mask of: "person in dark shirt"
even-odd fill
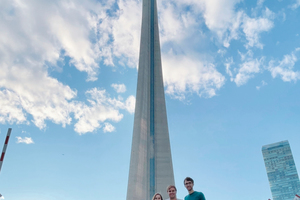
[[[192,178],[188,177],[187,176],[184,180],[184,185],[188,191],[190,193],[186,196],[185,196],[184,200],[206,200],[204,194],[202,192],[198,192],[193,190],[194,182],[194,180]]]

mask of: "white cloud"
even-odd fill
[[[246,83],[247,83],[250,78],[253,78],[255,73],[259,73],[261,71],[262,63],[263,59],[257,60],[259,59],[250,59],[241,64],[237,74],[234,80],[234,82],[238,85],[236,86],[240,86]]]
[[[255,74],[263,71],[263,63],[265,58],[261,57],[260,59],[254,58],[253,57],[253,52],[250,50],[248,50],[247,53],[243,54],[239,52],[239,53],[241,57],[241,63],[238,67],[231,69],[231,65],[233,65],[233,59],[231,58],[227,59],[227,62],[225,63],[226,69],[227,74],[231,77],[231,81],[235,82],[237,86],[240,86],[248,82],[249,79],[254,77]]]
[[[23,137],[25,138],[20,137],[16,137],[17,139],[17,143],[33,144],[34,144],[34,142],[31,137]]]
[[[262,79],[261,84],[260,86],[256,86],[256,89],[259,90],[260,90],[260,88],[267,85],[267,83],[263,80]]]
[[[239,0],[225,0],[227,1],[219,0],[204,0],[205,7],[204,14],[205,23],[209,29],[216,33],[220,40],[223,41],[223,45],[228,48],[232,39],[236,39],[235,40],[239,38],[239,32],[238,30],[240,26],[243,14],[244,13],[240,11],[236,12],[235,10],[235,6],[241,1]]]
[[[112,46],[113,50],[113,54],[120,59],[119,63],[131,67],[137,67],[140,41],[141,22],[142,14],[142,8],[141,1],[137,0],[120,0],[118,2],[119,10],[117,18],[113,18],[111,22],[107,21],[111,27],[111,33],[114,40]]]
[[[206,26],[212,31],[215,32],[218,37],[222,40],[227,37],[232,33],[231,38],[235,38],[236,37],[235,32],[237,21],[239,20],[238,15],[235,10],[235,6],[241,1],[239,0],[186,0],[186,4],[192,5],[194,10],[199,13],[202,14],[203,12],[203,17],[205,21]]]
[[[113,87],[117,93],[122,93],[126,92],[126,86],[123,84],[112,84],[111,87]]]
[[[231,66],[234,64],[233,59],[232,57],[228,58],[227,58],[224,64],[226,69],[226,73],[230,76],[231,80],[232,82],[233,80],[233,74],[231,70]]]
[[[0,123],[14,123],[26,123],[28,114],[32,116],[34,124],[41,129],[46,127],[45,120],[50,120],[55,123],[65,125],[70,124],[72,119],[70,115],[75,112],[75,119],[79,121],[75,125],[75,130],[79,133],[93,132],[96,128],[101,127],[101,123],[107,120],[111,120],[117,122],[122,119],[123,115],[119,113],[119,109],[124,109],[131,113],[133,108],[132,101],[136,99],[131,96],[124,103],[120,100],[108,98],[106,92],[97,92],[97,90],[91,90],[87,92],[92,98],[88,100],[92,106],[88,106],[82,102],[73,101],[76,96],[76,91],[71,90],[69,87],[48,76],[46,72],[42,71],[33,71],[32,69],[24,68],[20,68],[18,66],[2,71],[0,77],[0,84],[6,85],[7,89],[3,90],[0,90]],[[10,79],[1,78],[1,75],[9,74]],[[18,73],[12,73],[15,69]],[[17,76],[19,73],[23,75],[21,76]]]
[[[135,109],[135,104],[136,100],[134,96],[132,96],[132,95],[128,97],[125,103],[126,110],[130,113],[134,113]]]
[[[295,3],[290,6],[292,9],[297,9],[300,5],[300,0],[295,0]]]
[[[226,52],[226,50],[222,49],[220,49],[216,52],[218,53],[223,57]]]
[[[258,6],[262,6],[265,0],[258,0],[257,3]]]
[[[104,126],[103,131],[106,132],[111,132],[115,131],[115,127],[113,126],[109,123],[104,123]]]
[[[245,45],[246,47],[247,48],[255,46],[258,48],[262,49],[263,48],[263,44],[261,44],[259,40],[260,36],[261,33],[264,32],[268,31],[274,26],[273,22],[268,18],[271,18],[272,16],[271,10],[267,9],[266,14],[267,12],[266,17],[252,18],[251,18],[246,15],[244,15],[242,28],[243,26],[243,31],[245,34],[246,38],[248,41],[249,42]]]
[[[247,83],[250,78],[253,78],[256,73],[260,73],[267,69],[269,71],[270,71],[273,78],[280,77],[283,81],[288,82],[295,82],[300,79],[300,72],[294,70],[294,66],[298,59],[297,56],[300,52],[300,48],[296,48],[292,53],[284,56],[282,60],[276,60],[274,59],[269,62],[268,66],[264,66],[265,57],[257,58],[253,58],[253,52],[249,49],[246,54],[240,53],[241,59],[241,63],[237,68],[231,69],[233,62],[231,58],[225,64],[227,72],[231,78],[231,81],[233,81],[239,86],[243,85],[243,84]],[[263,86],[268,84],[263,80],[261,86],[255,87],[259,90]]]
[[[192,17],[190,12],[186,12],[186,14],[183,14],[179,12],[178,11],[179,8],[172,2],[168,1],[161,1],[159,7],[159,16],[160,40],[162,44],[163,44],[170,41],[175,42],[179,42],[186,37],[189,33],[185,30],[189,30],[191,27],[195,22],[194,16],[193,15]]]
[[[91,107],[88,106],[81,102],[77,102],[73,100],[76,96],[76,91],[71,90],[69,86],[64,85],[53,78],[49,77],[45,71],[34,71],[33,69],[23,68],[18,66],[8,69],[7,67],[0,76],[0,85],[4,85],[8,88],[4,90],[0,90],[0,122],[3,123],[7,122],[10,123],[23,123],[27,122],[26,116],[30,114],[33,118],[33,123],[41,129],[46,127],[45,120],[50,120],[55,123],[65,125],[70,124],[72,119],[70,115],[74,112],[78,121],[75,126],[75,130],[81,133],[94,131],[95,127],[99,127],[101,122],[108,120],[118,121],[124,116],[119,113],[119,109],[125,109],[132,113],[130,106],[132,106],[128,101],[133,98],[131,97],[124,103],[119,100],[115,100],[102,97],[103,101],[98,101],[102,98],[93,96],[98,102]],[[102,103],[107,101],[111,101],[114,106],[110,106]],[[94,115],[98,116],[93,119],[86,119],[86,117],[91,117]],[[82,128],[86,123],[87,129]],[[11,78],[4,78],[5,75]],[[22,74],[22,76],[18,76],[18,74]],[[17,71],[17,73],[12,72]]]
[[[183,2],[178,0],[174,0],[170,5],[174,5],[174,3],[178,5],[177,10],[181,7],[188,6],[193,7],[192,16],[197,19],[203,17],[204,22],[207,27],[217,38],[221,44],[225,47],[229,47],[231,40],[237,40],[242,37],[246,36],[247,42],[245,45],[247,48],[256,46],[255,47],[261,48],[264,46],[259,41],[261,33],[268,31],[274,26],[273,21],[274,17],[274,13],[267,8],[263,11],[261,16],[257,16],[256,15],[257,9],[261,9],[261,7],[264,1],[260,0],[257,3],[257,8],[251,11],[251,15],[256,16],[252,18],[247,15],[245,11],[241,9],[237,10],[238,4],[242,1],[238,0],[187,0]],[[172,13],[167,16],[179,15],[180,11],[176,11],[176,15]],[[199,27],[199,22],[202,22],[198,20],[194,25]],[[177,22],[174,27],[178,27],[182,29]],[[179,31],[175,31],[176,34]],[[188,30],[191,31],[192,29]]]
[[[295,82],[300,79],[300,72],[298,71],[294,71],[294,66],[298,59],[296,55],[298,53],[299,49],[298,47],[297,49],[290,54],[284,56],[282,60],[278,61],[274,60],[271,60],[269,63],[268,69],[271,73],[272,77],[275,78],[278,76],[281,77],[282,80],[286,82],[290,82],[293,81]]]
[[[113,6],[114,1],[110,0],[102,4],[96,1],[80,1],[76,0],[66,1],[27,0],[23,1],[14,0],[10,1],[1,1],[0,11],[3,15],[0,19],[1,30],[0,35],[0,104],[0,123],[30,123],[27,118],[32,117],[32,122],[41,129],[46,128],[46,119],[63,126],[70,124],[72,119],[71,114],[76,113],[77,118],[76,130],[84,131],[78,128],[84,122],[93,124],[107,120],[119,121],[121,115],[118,109],[125,109],[131,112],[131,108],[120,101],[123,107],[101,107],[101,102],[90,108],[82,102],[73,101],[78,92],[49,75],[48,70],[59,69],[56,62],[61,62],[64,56],[68,56],[71,63],[79,70],[88,74],[88,80],[92,81],[97,79],[98,67],[101,60],[108,65],[112,65],[112,55],[118,56],[118,52],[114,52],[113,47],[119,51],[120,44],[125,44],[120,29],[128,27],[127,33],[132,27],[126,21],[138,24],[138,20],[134,19],[135,15],[121,22],[122,17],[118,18],[110,17],[105,12]],[[104,111],[93,123],[85,119],[89,111],[94,112],[98,110]],[[100,32],[109,20],[118,20],[113,25],[118,27],[107,26],[106,32]],[[112,45],[108,44],[110,36],[107,32],[114,33],[116,43]],[[91,125],[87,130],[94,131]],[[130,8],[129,2],[126,8]],[[133,12],[125,12],[129,15]],[[125,48],[127,53],[131,51]],[[130,105],[129,100],[125,103]]]
[[[93,23],[95,18],[101,18],[106,8],[99,3],[88,1],[50,1],[43,0],[39,1],[31,1],[27,0],[23,1],[12,0],[12,1],[5,0],[0,9],[4,16],[0,21],[1,28],[0,39],[0,54],[2,62],[10,66],[18,63],[24,67],[34,63],[42,67],[47,62],[55,65],[62,53],[70,57],[70,61],[78,70],[87,72],[88,76],[88,80],[96,80],[97,70],[98,66],[97,62],[101,57],[100,53],[97,49],[95,44],[90,41],[90,34],[97,24]],[[97,13],[95,17],[93,13]]]
[[[40,128],[44,128],[45,126],[44,120],[50,120],[58,124],[60,123],[64,126],[70,123],[71,119],[69,116],[70,108],[68,101],[76,96],[76,91],[71,90],[69,86],[64,85],[53,78],[49,77],[46,70],[32,63],[31,67],[24,67],[18,64],[9,66],[3,64],[1,67],[0,82],[0,86],[7,89],[0,91],[0,94],[4,96],[0,101],[1,105],[11,106],[10,110],[6,110],[1,109],[0,115],[2,119],[7,119],[8,122],[14,120],[19,123],[25,122],[25,113],[32,115],[34,124]],[[11,102],[7,101],[11,100]]]
[[[110,98],[105,90],[101,90],[94,88],[86,92],[88,97],[88,101],[90,105],[87,105],[81,102],[74,102],[73,106],[74,112],[74,119],[78,120],[75,126],[75,131],[80,134],[84,134],[88,132],[92,132],[101,127],[105,125],[104,130],[106,131],[111,130],[107,124],[107,127],[104,122],[107,121],[119,122],[123,118],[123,114],[120,113],[119,110],[122,109],[130,110],[127,105],[128,99],[132,99],[131,95],[124,104],[121,99]]]
[[[191,49],[197,45],[201,46],[206,43],[199,40],[202,36],[206,40],[214,40],[216,35],[222,45],[229,48],[231,40],[243,39],[239,42],[243,42],[245,47],[249,50],[254,47],[259,48],[263,48],[263,43],[260,41],[263,33],[270,31],[274,26],[273,22],[275,15],[272,11],[267,8],[260,8],[262,15],[257,15],[253,9],[251,12],[251,18],[243,9],[236,9],[240,1],[236,0],[212,0],[214,1],[206,0],[197,1],[193,0],[189,0],[182,3],[175,1],[166,5],[171,5],[168,11],[168,19],[172,17],[178,20],[176,24],[168,31],[164,31],[168,26],[161,26],[163,31],[177,33],[170,36],[172,43],[182,47],[188,42],[190,46],[181,49],[173,45],[169,50],[173,50],[178,58],[185,58],[179,61],[174,57],[175,60],[171,61],[170,55],[167,60],[172,63],[173,71],[169,70],[164,75],[167,92],[172,95],[176,94],[177,98],[184,98],[186,92],[195,92],[202,95],[207,92],[202,93],[196,87],[200,88],[197,80],[201,80],[192,66],[211,66],[206,63],[214,63],[213,59],[201,52],[197,54],[195,53],[196,49]],[[239,86],[247,83],[250,78],[263,71],[263,67],[264,57],[256,58],[248,56],[238,67],[234,68],[235,63],[232,58],[225,60],[226,68],[226,72],[235,83]],[[189,27],[183,29],[182,20],[181,7],[183,4],[194,7],[189,15],[197,19],[197,21],[194,20]],[[177,78],[174,74],[179,67],[174,67],[188,60],[193,62],[183,66],[189,66],[183,69],[187,71],[191,70],[191,79],[184,79],[187,77],[183,71],[178,74],[182,74],[183,78],[179,76]],[[217,78],[216,81],[211,81],[212,79],[206,79],[208,82],[202,81],[202,85],[207,85],[202,88],[206,88],[210,84],[218,87],[210,87],[212,96],[219,89],[222,84],[218,84]],[[202,22],[199,18],[202,13],[205,24],[211,32],[202,34],[199,30]],[[219,73],[215,67],[215,71],[211,69],[209,77],[217,77],[215,72]],[[163,53],[163,68],[166,68],[166,59]],[[258,6],[262,5],[263,1],[258,1]],[[172,13],[171,10],[177,10],[177,13]],[[194,58],[188,59],[186,55]],[[169,20],[162,20],[163,23]],[[193,35],[196,31],[197,30],[197,35]],[[198,55],[198,59],[193,59]],[[177,3],[177,9],[174,8]],[[182,34],[183,30],[187,31]],[[193,41],[192,45],[189,41]],[[162,12],[166,11],[162,9]],[[169,42],[166,39],[164,41]]]
[[[18,95],[11,91],[7,90],[0,90],[0,123],[4,124],[5,123],[7,122],[11,124],[12,123],[22,123],[26,121],[26,117],[25,113],[23,113],[22,105],[21,104]]]
[[[76,91],[48,75],[49,64],[54,67],[60,59],[62,49],[70,58],[70,60],[78,70],[88,72],[88,80],[95,80],[98,66],[96,63],[97,56],[94,50],[93,44],[89,41],[90,27],[90,11],[99,9],[99,5],[87,1],[78,6],[79,1],[20,1],[14,0],[10,1],[4,0],[0,8],[0,12],[4,15],[0,19],[0,25],[2,28],[0,34],[0,64],[1,68],[0,81],[0,88],[5,88],[0,91],[0,95],[4,97],[0,101],[1,108],[0,119],[2,123],[14,121],[18,123],[22,123],[27,122],[26,117],[27,114],[32,115],[33,119],[32,121],[37,127],[42,128],[46,127],[45,120],[50,120],[55,123],[65,125],[71,123],[69,101],[76,96]]]
[[[220,89],[224,85],[225,79],[223,75],[217,71],[214,65],[210,63],[206,64],[200,61],[195,58],[191,58],[187,56],[179,55],[175,55],[171,52],[163,56],[163,66],[164,80],[166,88],[166,93],[171,95],[176,98],[181,99],[185,99],[185,92],[195,92],[200,96],[207,97],[211,97],[216,95],[216,90]]]
[[[216,91],[220,89],[226,80],[213,64],[213,58],[206,54],[206,51],[199,51],[199,47],[200,47],[209,40],[208,36],[201,32],[202,28],[201,28],[203,21],[200,16],[204,6],[203,2],[195,1],[168,1],[159,1],[159,18],[160,32],[162,47],[162,64],[164,76],[164,82],[166,89],[166,93],[177,99],[184,100],[187,93],[196,93],[201,97],[212,97],[216,95]],[[186,10],[186,6],[191,6],[194,8]]]

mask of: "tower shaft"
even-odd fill
[[[156,0],[143,0],[143,9],[142,20],[141,39],[139,61],[138,77],[134,123],[131,155],[129,177],[128,183],[127,200],[150,200],[157,191],[167,198],[166,187],[171,184],[174,184],[174,179],[170,145],[166,109],[162,71],[158,24]]]

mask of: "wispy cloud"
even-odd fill
[[[75,128],[81,133],[91,131],[95,130],[89,127],[86,131],[78,128],[80,123],[85,120],[77,116],[86,116],[86,111],[89,107],[85,103],[74,101],[74,99],[77,95],[77,91],[62,83],[49,75],[48,70],[53,67],[60,68],[56,65],[67,55],[70,59],[70,64],[80,71],[88,73],[87,80],[92,81],[96,80],[100,61],[107,65],[113,65],[112,60],[112,54],[119,56],[113,49],[119,49],[119,46],[113,45],[106,43],[111,35],[104,34],[107,32],[116,33],[116,37],[115,41],[119,41],[125,38],[117,36],[119,32],[116,28],[128,27],[128,23],[121,22],[113,27],[106,27],[106,31],[101,36],[103,26],[107,26],[106,21],[117,19],[117,21],[121,19],[121,14],[117,17],[113,16],[109,17],[106,12],[113,5],[114,1],[107,1],[103,4],[95,1],[87,1],[83,2],[79,1],[13,1],[2,1],[0,10],[3,15],[0,19],[0,23],[2,28],[0,34],[0,64],[1,68],[0,79],[0,123],[29,123],[28,118],[30,115],[34,124],[41,129],[46,127],[46,120],[65,126],[70,124],[72,120],[71,114],[76,112],[78,122]],[[119,119],[121,115],[117,112],[120,107],[117,107],[115,111],[116,116],[112,116],[111,112],[105,112],[100,115],[105,119]],[[131,97],[124,103],[123,109],[133,112],[131,102],[135,99]],[[75,105],[79,105],[83,110],[79,111]],[[125,5],[130,8],[130,3]],[[133,21],[138,24],[138,19]],[[102,117],[99,121],[103,122]],[[108,106],[107,110],[111,110]],[[85,114],[80,115],[81,112]]]
[[[231,77],[231,81],[235,82],[238,87],[247,83],[249,79],[253,78],[256,73],[261,73],[267,70],[267,71],[271,72],[272,78],[280,77],[283,81],[288,82],[295,82],[300,79],[300,72],[294,69],[295,64],[298,60],[300,48],[296,48],[291,54],[284,55],[282,60],[274,59],[270,60],[267,66],[265,66],[265,57],[255,58],[253,56],[253,52],[249,49],[246,54],[239,53],[241,57],[241,63],[236,68],[232,58],[228,58],[226,62],[225,61],[226,73]],[[255,87],[259,90],[263,86],[268,84],[263,80],[261,86]]]
[[[5,89],[5,90],[0,91],[0,123],[4,123],[3,124],[7,122],[10,123],[22,123],[26,121],[26,116],[23,112],[22,106],[20,102],[19,96],[13,92]]]
[[[263,57],[259,58],[253,58],[253,53],[250,49],[244,54],[240,52],[239,52],[241,59],[240,65],[239,63],[238,66],[234,66],[234,63],[232,58],[228,58],[225,63],[226,71],[226,73],[230,76],[230,80],[235,82],[238,87],[247,83],[249,79],[253,78],[256,73],[260,73],[264,70],[263,65],[265,58]]]
[[[256,87],[257,90],[260,90],[261,88],[262,87],[267,85],[267,84],[263,79],[261,82],[261,85],[257,86]]]
[[[246,55],[241,54],[241,59],[242,63],[239,65],[238,72],[235,77],[234,80],[237,86],[240,86],[246,83],[247,83],[250,78],[254,77],[254,74],[261,72],[263,65],[264,57],[263,57],[259,59],[255,58],[255,59],[253,58],[252,51],[248,51]]]
[[[159,6],[160,22],[160,29],[162,45],[162,61],[164,77],[164,82],[166,89],[166,93],[177,99],[184,100],[187,94],[195,93],[202,97],[210,98],[216,95],[218,90],[225,84],[225,78],[217,69],[212,59],[206,59],[209,57],[206,52],[198,49],[207,41],[208,36],[201,32],[202,20],[200,14],[203,8],[203,4],[195,1],[161,1]],[[194,10],[186,9],[186,6],[193,6]],[[194,41],[192,45],[190,41]]]
[[[126,86],[123,84],[112,84],[111,87],[113,87],[117,93],[122,93],[126,92]]]
[[[103,131],[106,132],[111,132],[115,131],[115,127],[113,126],[109,123],[105,123],[104,126]]]
[[[257,3],[258,6],[262,6],[265,0],[258,0]]]
[[[261,33],[268,31],[274,26],[273,21],[274,17],[274,13],[267,8],[266,7],[261,16],[250,17],[244,10],[236,10],[237,5],[242,1],[238,0],[204,0],[200,1],[196,0],[187,0],[184,4],[193,6],[193,9],[198,18],[202,16],[204,20],[205,24],[210,31],[216,35],[219,40],[225,47],[229,47],[232,40],[236,40],[242,38],[240,37],[245,37],[248,42],[244,45],[248,48],[254,46],[262,49],[263,45],[259,41]],[[257,1],[257,5],[259,8],[263,4],[263,0]],[[256,12],[254,9],[252,12]]]
[[[134,96],[133,95],[129,96],[126,100],[125,105],[126,110],[130,113],[133,114],[135,109],[135,104],[136,100]]]
[[[47,72],[43,69],[34,65],[31,67],[24,67],[21,65],[14,65],[16,66],[6,67],[2,66],[2,72],[0,76],[1,82],[0,84],[7,89],[0,91],[3,96],[0,101],[0,104],[15,107],[8,110],[5,118],[7,121],[16,120],[16,122],[21,123],[25,121],[25,112],[33,116],[33,123],[40,128],[44,128],[45,126],[44,120],[50,120],[56,123],[60,123],[64,126],[70,123],[71,119],[69,116],[70,109],[69,100],[76,96],[76,91],[72,90],[69,86],[64,85],[53,78],[49,77]],[[6,103],[12,99],[13,103]],[[2,117],[5,112],[1,112]]]
[[[164,50],[163,55],[164,78],[167,93],[178,99],[184,99],[186,93],[196,93],[202,97],[213,97],[216,93],[225,83],[225,78],[217,69],[214,64],[214,60],[209,58],[205,53],[198,49],[193,49],[196,44],[202,46],[207,41],[208,37],[215,36],[222,46],[229,48],[231,41],[243,38],[240,42],[244,42],[244,46],[251,52],[252,47],[263,49],[263,44],[260,40],[261,34],[271,30],[274,26],[273,20],[275,14],[267,8],[262,9],[262,15],[253,14],[251,17],[243,10],[236,10],[236,6],[241,2],[238,0],[229,0],[225,1],[217,0],[205,0],[201,1],[191,0],[182,2],[174,1],[171,3],[167,1],[161,1],[161,25],[162,45]],[[235,69],[233,66],[234,62],[232,58],[226,61],[226,72],[238,86],[245,84],[250,78],[254,77],[256,73],[262,72],[264,57],[258,58],[251,56],[244,60]],[[199,33],[200,24],[204,22],[211,33]],[[191,16],[190,23],[186,27],[184,18]],[[186,41],[196,41],[187,48],[184,47]],[[188,10],[186,15],[180,13],[186,13],[185,6],[193,6],[192,11]],[[174,21],[174,26],[170,27],[167,22]],[[264,1],[259,1],[258,6],[262,5]],[[164,39],[164,34],[169,37]],[[197,32],[197,36],[192,34]],[[173,45],[169,45],[170,40]],[[198,59],[194,59],[197,54]],[[198,37],[198,41],[194,39]]]
[[[295,3],[290,6],[291,8],[291,9],[295,10],[296,9],[300,6],[300,0],[294,0]]]
[[[185,3],[193,6],[193,7],[200,16],[203,16],[205,24],[208,28],[210,30],[217,36],[224,45],[228,47],[230,39],[237,39],[238,35],[237,34],[237,29],[239,28],[240,20],[240,13],[235,11],[235,7],[241,0],[228,0],[224,1],[220,0],[204,0],[200,1],[196,0],[189,0]]]
[[[106,7],[92,1],[87,1],[83,2],[77,1],[19,1],[13,0],[11,1],[4,1],[0,9],[3,16],[0,20],[1,25],[0,42],[1,66],[17,66],[28,67],[32,65],[41,68],[47,63],[55,65],[61,56],[69,56],[72,64],[79,70],[88,73],[88,80],[96,80],[97,70],[98,66],[97,62],[102,56],[97,47],[89,38],[96,26],[95,20],[97,21],[105,16]],[[110,5],[108,0],[107,5]]]
[[[231,57],[226,59],[224,64],[226,69],[226,73],[230,76],[230,80],[233,81],[234,81],[233,76],[232,67],[233,63],[234,65],[233,58]]]
[[[0,79],[0,106],[0,120],[3,124],[5,122],[28,123],[27,114],[32,115],[33,119],[32,121],[38,128],[45,128],[45,120],[50,120],[57,124],[61,123],[64,126],[71,123],[69,100],[76,96],[76,91],[63,84],[48,74],[48,69],[51,65],[56,66],[56,62],[60,60],[62,56],[70,56],[70,61],[78,70],[87,72],[88,76],[88,80],[95,80],[98,66],[96,63],[97,55],[94,51],[93,45],[89,39],[90,29],[92,29],[92,13],[88,11],[94,10],[101,13],[100,5],[86,2],[79,7],[77,1],[15,1],[3,1],[0,10],[4,17],[0,17],[0,23],[2,28],[0,34],[0,64],[1,68]]]
[[[89,106],[81,102],[73,102],[74,116],[77,121],[75,125],[75,131],[80,134],[84,134],[88,132],[92,132],[99,128],[101,128],[104,124],[104,131],[112,130],[112,128],[108,129],[108,128],[113,126],[105,125],[104,122],[108,121],[119,122],[123,118],[123,114],[120,113],[119,109],[124,109],[130,111],[132,110],[132,104],[127,102],[132,102],[132,95],[124,103],[121,98],[117,99],[113,98],[110,98],[105,90],[101,90],[94,88],[86,92],[88,98]]]
[[[181,100],[185,98],[185,93],[189,92],[196,93],[200,96],[205,97],[211,97],[216,95],[216,91],[222,87],[225,81],[225,79],[223,75],[217,71],[214,65],[210,63],[204,63],[194,58],[186,56],[175,55],[171,52],[169,54],[165,54],[163,62],[164,67],[163,69],[164,73],[164,77],[166,85],[166,93],[167,93]]]
[[[17,139],[17,143],[32,144],[34,144],[34,142],[31,137],[23,137],[25,138],[20,137],[16,137]]]
[[[251,18],[246,15],[244,15],[242,28],[243,26],[243,31],[249,43],[245,44],[246,48],[252,47],[254,46],[261,49],[263,48],[263,44],[261,44],[259,40],[260,36],[261,33],[264,32],[269,31],[274,25],[272,21],[270,20],[272,19],[274,14],[267,8],[266,7],[265,16],[256,18]]]
[[[119,0],[118,3],[119,10],[115,11],[112,17],[107,16],[101,22],[98,27],[98,32],[103,33],[99,39],[98,43],[101,49],[105,49],[106,52],[110,52],[111,56],[114,57],[117,62],[122,65],[125,66],[137,68],[139,48],[140,38],[141,23],[142,7],[141,1],[137,0]],[[111,37],[114,40],[110,40]]]
[[[268,69],[271,73],[272,77],[275,78],[278,76],[283,80],[283,81],[288,82],[294,81],[295,82],[300,79],[300,72],[298,71],[294,71],[294,66],[298,59],[297,55],[299,55],[300,49],[300,48],[298,48],[290,54],[284,55],[283,59],[278,61],[279,60],[271,60],[269,63]]]
[[[78,118],[88,115],[78,115],[78,113],[85,113],[89,109],[97,111],[96,107],[91,108],[84,103],[75,101],[72,99],[77,96],[76,91],[71,90],[69,86],[65,86],[56,80],[47,76],[47,72],[34,72],[29,69],[23,68],[17,70],[27,76],[22,76],[22,85],[19,84],[17,78],[13,79],[7,79],[3,78],[1,82],[6,81],[9,88],[10,89],[0,90],[0,122],[3,123],[7,122],[12,123],[12,122],[21,123],[30,123],[26,120],[29,113],[33,118],[33,123],[41,129],[45,128],[46,126],[45,120],[49,120],[55,123],[65,125],[69,124],[72,120],[71,113],[77,113],[76,117],[79,121],[79,125],[85,119],[80,119]],[[112,110],[108,107],[101,112],[101,108],[99,111],[103,119],[116,119],[119,114],[118,109],[123,109],[127,110],[131,113],[134,106],[132,102],[136,99],[132,96],[130,96],[125,103],[119,102],[123,106],[118,106],[112,111],[116,114],[112,116],[111,112],[105,112]],[[81,129],[78,129],[78,123],[74,129],[80,133],[86,132]],[[88,128],[87,133],[90,129],[92,131],[95,129]],[[99,105],[105,101],[105,99],[98,104]],[[96,121],[100,119],[96,118],[93,120]],[[17,73],[13,74],[17,76]],[[36,73],[37,77],[34,77]],[[87,93],[91,93],[89,90]],[[79,109],[83,109],[80,112]]]

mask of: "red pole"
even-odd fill
[[[3,163],[4,158],[8,143],[12,128],[9,128],[7,134],[3,148],[3,149],[0,160],[0,170],[1,172],[1,168]]]

